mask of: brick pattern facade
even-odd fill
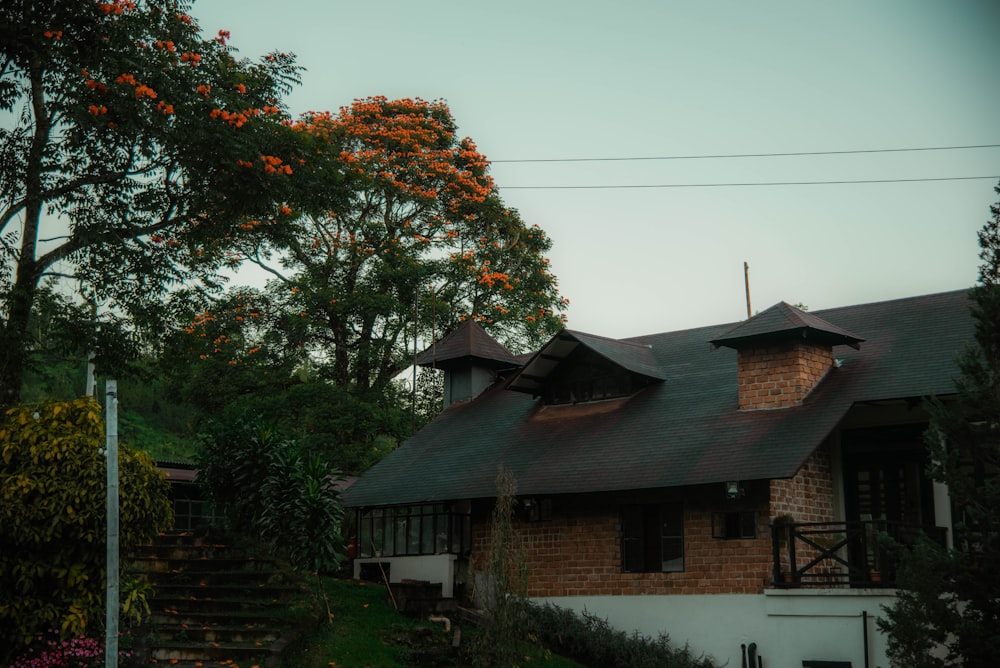
[[[831,522],[836,521],[834,503],[834,485],[829,444],[827,443],[815,451],[792,479],[770,480],[770,505],[772,517],[791,516],[797,522]]]
[[[770,521],[776,516],[791,516],[797,523],[834,521],[834,488],[829,447],[825,446],[816,451],[793,479],[767,481],[749,489],[746,498],[735,502],[725,499],[720,485],[680,490],[684,506],[684,572],[622,573],[620,504],[638,502],[637,498],[624,499],[606,495],[562,499],[555,503],[551,521],[519,521],[515,523],[516,547],[523,554],[528,575],[528,597],[544,597],[587,595],[700,594],[755,594],[772,585],[773,561]],[[740,539],[712,538],[712,514],[732,510],[757,512],[757,538]],[[483,564],[489,549],[488,513],[482,513],[482,521],[473,522],[473,568]],[[645,498],[650,502],[661,502],[663,498]]]
[[[813,453],[793,479],[770,480],[770,504],[772,517],[791,517],[795,523],[820,522],[836,522],[834,502],[834,485],[829,444],[827,443]],[[798,540],[796,544],[796,567],[800,568],[821,554],[815,548]],[[828,571],[841,571],[841,565],[833,560],[826,558],[814,566],[813,571],[817,573]],[[779,557],[783,574],[790,570],[789,554],[783,542]]]
[[[738,351],[738,379],[739,393],[738,406],[740,410],[772,409],[798,405],[833,366],[832,348],[801,341],[792,341],[785,343],[763,346],[748,346]]]
[[[719,501],[709,502],[703,490],[684,502],[684,572],[622,573],[620,504],[613,500],[606,500],[598,505],[583,497],[558,503],[550,521],[516,523],[517,548],[524,554],[528,576],[528,597],[542,597],[586,595],[632,595],[655,594],[760,593],[770,581],[772,569],[771,543],[766,502],[762,493],[759,504],[742,503],[740,509],[757,510],[757,538],[721,539],[712,537],[712,513],[733,509],[733,502],[725,500],[721,485],[709,490]],[[489,528],[486,522],[475,522],[473,529],[473,563],[477,569],[488,553]]]

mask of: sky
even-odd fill
[[[737,321],[746,317],[744,262],[749,265],[750,301],[754,313],[783,300],[812,310],[967,288],[976,282],[979,260],[976,233],[989,218],[1000,173],[1000,147],[910,151],[904,149],[1000,145],[1000,2],[899,0],[818,2],[514,0],[499,1],[198,0],[190,11],[208,35],[227,28],[241,56],[256,58],[270,51],[293,52],[304,69],[301,85],[287,98],[291,113],[339,109],[355,99],[378,95],[447,101],[460,129],[488,157],[503,200],[552,238],[551,262],[562,294],[569,298],[569,328],[616,338]],[[956,179],[960,180],[808,185],[730,185],[872,180]],[[878,151],[852,154],[726,158],[696,157],[847,151]]]

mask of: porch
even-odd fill
[[[896,584],[896,562],[888,546],[892,544],[913,545],[919,535],[925,535],[938,544],[945,545],[947,528],[928,525],[918,525],[886,520],[871,520],[836,522],[809,522],[801,523],[781,521],[779,517],[772,526],[773,575],[772,586],[779,588],[894,588]]]

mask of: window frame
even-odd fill
[[[375,558],[409,556],[423,556],[441,554],[467,554],[471,552],[471,507],[469,503],[458,502],[449,504],[444,503],[362,508],[357,511],[358,558]]]
[[[759,535],[758,524],[758,514],[756,510],[727,510],[712,512],[712,539],[725,540],[757,539]],[[749,534],[745,533],[748,526],[751,530]],[[737,531],[731,533],[730,529],[735,527]]]
[[[684,520],[685,518],[683,502],[662,502],[649,504],[626,504],[621,507],[621,570],[626,573],[647,573],[656,572],[669,573],[685,571]]]

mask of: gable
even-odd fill
[[[547,403],[571,403],[626,396],[651,383],[666,379],[649,345],[600,337],[564,329],[543,346],[507,384],[507,389],[545,397]]]

